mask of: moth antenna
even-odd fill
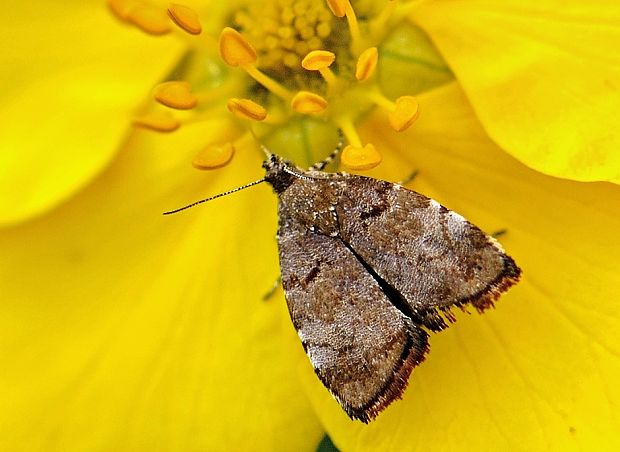
[[[338,133],[339,139],[338,143],[336,147],[326,158],[321,161],[316,163],[308,169],[311,170],[321,171],[336,158],[342,149],[344,144],[344,135],[341,129],[338,129]]]
[[[260,147],[263,152],[268,160],[270,159],[273,154],[268,150],[266,146],[262,145]]]
[[[228,195],[233,193],[253,186],[261,183],[266,181],[265,179],[261,179],[233,189],[227,191],[204,199],[197,201],[183,207],[173,210],[164,212],[163,215],[168,215],[176,213],[191,208],[195,206],[212,200],[221,197]]]
[[[306,176],[295,171],[289,168],[285,167],[283,167],[282,170],[287,173],[292,175],[300,179],[306,180],[308,181],[313,179],[313,178]]]

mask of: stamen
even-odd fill
[[[285,100],[290,99],[292,94],[287,89],[252,65],[247,65],[242,67],[251,77],[263,86],[281,98]]]
[[[328,102],[322,97],[309,91],[300,91],[292,98],[291,105],[292,109],[299,113],[306,114],[315,114],[323,111],[327,108]]]
[[[377,89],[368,92],[369,98],[378,105],[388,110],[388,117],[390,124],[394,130],[400,132],[405,130],[411,126],[416,121],[419,116],[419,105],[416,99],[412,96],[401,96],[394,102],[388,99]]]
[[[302,67],[308,70],[317,71],[321,69],[328,68],[335,60],[335,54],[331,52],[323,50],[315,50],[310,52],[306,55],[302,61]]]
[[[355,75],[358,81],[364,81],[368,79],[374,72],[376,68],[378,60],[378,52],[376,47],[370,47],[361,53],[359,57],[357,62]]]
[[[116,17],[122,21],[127,21],[129,14],[133,8],[141,4],[140,0],[108,0],[107,4],[110,9]]]
[[[361,140],[354,126],[352,118],[347,117],[342,117],[335,121],[338,125],[340,129],[343,133],[347,140],[350,144],[356,147],[362,147]]]
[[[285,88],[277,82],[256,68],[254,64],[257,60],[257,56],[255,50],[245,38],[235,30],[229,27],[225,27],[220,34],[219,44],[220,54],[223,60],[229,65],[235,67],[239,66],[258,82],[273,93],[286,100],[291,97],[291,93]]]
[[[346,2],[345,11],[349,27],[351,38],[353,52],[356,54],[360,46],[361,40],[361,35],[358,21],[355,12],[348,0]]]
[[[390,124],[396,131],[400,132],[405,130],[411,126],[416,121],[419,116],[419,105],[416,99],[412,96],[400,96],[395,103],[395,110],[389,113],[388,117]]]
[[[346,12],[346,5],[349,3],[348,0],[327,0],[327,3],[330,9],[335,16],[340,18],[345,16]]]
[[[335,60],[335,54],[331,52],[323,50],[314,50],[307,54],[302,61],[302,67],[307,70],[318,71],[330,86],[336,84],[336,77],[329,67]]]
[[[198,98],[191,93],[191,85],[185,81],[169,81],[160,84],[155,87],[154,97],[158,102],[171,108],[185,110],[194,108],[198,102]]]
[[[229,65],[235,67],[248,65],[256,62],[257,56],[255,50],[241,34],[232,28],[228,27],[225,27],[220,34],[219,45],[220,54],[223,60]]]
[[[249,99],[243,99],[233,98],[227,101],[227,106],[228,110],[239,118],[260,121],[264,120],[267,116],[267,112],[265,108]]]
[[[134,118],[133,123],[136,126],[159,132],[172,132],[176,130],[180,127],[181,123],[168,112],[157,112]]]
[[[191,164],[197,169],[202,170],[210,170],[220,168],[228,164],[234,155],[235,149],[232,143],[228,142],[221,145],[210,145],[208,146],[197,154]]]
[[[352,49],[356,55],[360,46],[361,36],[359,25],[354,9],[353,9],[349,0],[327,0],[328,5],[333,14],[337,17],[341,18],[346,16],[351,37]]]
[[[201,33],[202,29],[198,15],[193,9],[183,5],[172,4],[168,7],[167,11],[170,18],[174,23],[189,34],[197,35]]]
[[[372,144],[369,143],[362,147],[359,147],[350,145],[346,146],[341,155],[341,163],[346,167],[352,170],[362,171],[371,169],[377,166],[383,160],[381,155]]]
[[[372,35],[375,36],[385,33],[387,29],[388,22],[392,16],[399,1],[395,0],[388,0],[387,4],[379,14],[379,15],[372,19],[369,25],[370,30]]]
[[[146,4],[140,4],[130,9],[127,16],[127,21],[132,23],[145,32],[152,35],[162,35],[171,31],[170,23],[165,10]]]

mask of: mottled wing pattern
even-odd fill
[[[338,238],[312,232],[292,219],[285,205],[280,204],[280,225],[278,237],[282,282],[292,320],[316,373],[351,417],[368,422],[402,393],[412,370],[423,358],[428,349],[427,334],[390,302],[378,283],[348,247]]]
[[[409,314],[414,321],[419,321],[432,330],[440,330],[446,326],[440,310],[448,319],[452,319],[448,308],[470,304],[480,311],[490,306],[501,293],[518,280],[521,271],[495,240],[457,214],[445,208],[435,201],[395,184],[368,178],[351,176],[343,179],[337,212],[341,237],[367,265],[377,273],[411,309]]]

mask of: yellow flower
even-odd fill
[[[319,13],[314,35],[290,43],[286,29],[275,42],[261,32],[275,29],[268,19],[281,2],[212,2],[208,9],[159,8],[154,2],[110,2],[118,15],[134,28],[123,29],[92,6],[37,4],[13,5],[9,34],[21,39],[4,38],[5,100],[2,110],[0,176],[0,295],[0,448],[8,450],[314,450],[326,431],[342,450],[579,450],[616,450],[620,445],[617,411],[620,398],[619,322],[620,260],[616,236],[620,226],[620,186],[611,183],[562,180],[530,169],[568,178],[618,182],[618,131],[613,122],[618,96],[617,52],[619,12],[614,4],[470,1],[386,2],[329,2],[338,19]],[[430,357],[413,372],[404,400],[395,403],[368,426],[349,420],[316,378],[290,323],[281,292],[267,303],[259,300],[277,274],[275,197],[264,185],[173,217],[161,217],[163,211],[262,177],[255,135],[272,150],[290,155],[301,165],[319,159],[331,150],[339,126],[357,151],[372,145],[384,161],[368,174],[393,181],[420,170],[411,187],[456,210],[487,231],[508,229],[501,241],[524,270],[523,281],[483,316],[462,314],[447,331],[432,336]],[[151,101],[138,108],[135,100],[157,79],[184,83],[158,85],[152,96],[177,111]],[[145,43],[136,26],[158,35],[175,33],[183,39]],[[298,65],[311,50],[333,51],[338,70],[329,71],[330,53],[312,54],[303,70]],[[130,116],[138,125],[117,148],[113,145]],[[456,81],[421,31],[408,18],[427,31],[455,75]],[[326,33],[325,48],[310,49],[311,39]],[[243,30],[242,41],[230,30],[217,42],[222,30],[231,24]],[[294,8],[282,21],[308,16]]]

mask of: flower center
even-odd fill
[[[331,42],[330,37],[334,28],[333,16],[325,4],[319,1],[303,0],[281,0],[262,3],[252,2],[235,13],[233,21],[235,26],[246,38],[256,51],[258,56],[258,67],[266,71],[290,76],[295,73],[302,73],[301,60],[311,51],[329,47]]]
[[[422,33],[404,20],[418,2],[364,1],[355,10],[349,0],[273,0],[260,2],[249,1],[236,4],[237,9],[220,15],[229,21],[217,38],[220,57],[225,66],[213,61],[212,53],[202,50],[205,59],[221,77],[220,83],[206,83],[198,77],[167,81],[155,87],[154,98],[166,111],[153,111],[135,120],[135,125],[163,132],[175,131],[182,123],[173,112],[189,111],[213,113],[225,106],[231,114],[231,120],[238,132],[232,141],[209,143],[197,156],[193,165],[200,169],[220,168],[229,162],[238,146],[257,139],[273,151],[301,164],[309,165],[321,159],[335,144],[340,128],[348,141],[340,162],[351,170],[367,170],[381,163],[381,152],[371,143],[364,143],[356,130],[361,118],[375,108],[385,111],[386,123],[398,133],[411,127],[419,115],[419,106],[413,94],[399,93],[394,99],[389,96],[401,73],[390,78],[390,57],[401,65],[410,62],[399,54],[398,42],[403,41],[405,46],[417,48],[405,40],[414,35],[417,44],[424,43]],[[152,34],[163,34],[176,29],[197,40],[203,29],[196,13],[186,6],[174,5],[162,12],[144,0],[109,0],[110,7],[118,17]],[[438,64],[425,66],[438,68],[445,80],[452,75],[437,55]],[[201,41],[193,46],[200,55]],[[412,86],[408,81],[401,86]],[[378,67],[383,69],[378,77]]]

